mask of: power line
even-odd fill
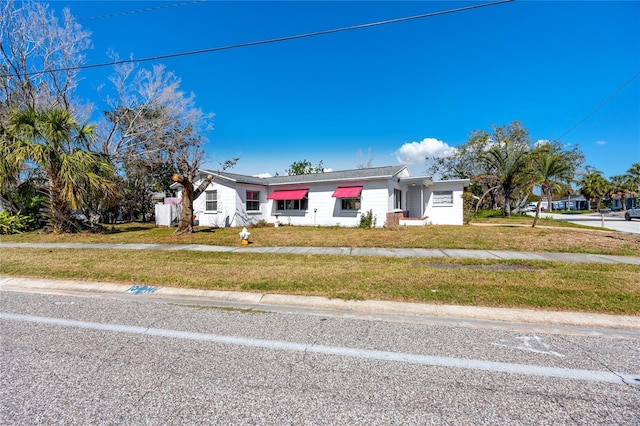
[[[40,74],[44,72],[60,72],[87,69],[131,63],[138,63],[200,54],[253,46],[269,44],[324,35],[355,30],[421,19],[442,15],[449,14],[498,5],[515,1],[516,0],[500,0],[494,2],[428,13],[393,19],[338,28],[307,33],[264,40],[196,50],[148,57],[137,59],[131,59],[61,68],[45,71],[39,71],[26,73],[12,74],[0,74],[0,78],[23,76],[30,76]]]
[[[565,136],[570,133],[597,113],[601,109],[612,100],[637,78],[640,76],[640,71],[638,71],[633,77],[626,82],[620,87],[611,95],[607,98],[591,112],[581,120],[557,138],[556,140],[561,140]]]
[[[192,1],[163,5],[141,9],[109,14],[94,16],[77,18],[78,21],[83,21],[100,19],[117,17],[142,13],[163,9],[178,7],[200,3],[206,2],[208,0],[194,0]]]

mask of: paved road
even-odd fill
[[[608,330],[615,329],[623,336],[625,332],[640,333],[640,322],[636,316],[534,310],[530,309],[504,308],[434,304],[367,300],[353,300],[333,299],[315,296],[302,296],[278,294],[206,290],[140,285],[128,285],[109,283],[9,277],[0,276],[0,290],[4,291],[72,295],[84,296],[88,294],[120,299],[133,297],[137,301],[213,306],[244,310],[279,312],[297,312],[335,315],[352,318],[392,320],[398,318],[410,321],[421,321],[425,318],[441,318],[445,321],[454,318],[463,323],[468,320],[483,321],[495,328],[506,322],[517,322],[530,325],[558,327],[569,326],[586,328],[594,335],[593,329],[600,328]]]
[[[553,329],[518,325],[495,328],[468,320],[465,324],[425,321],[349,319],[324,313],[236,311],[137,299],[135,294],[124,298],[96,293],[75,296],[1,291],[0,296],[0,370],[0,424],[342,424],[638,424],[640,417],[640,333],[593,335],[585,329]]]
[[[541,213],[541,217],[549,217],[556,220],[569,222],[597,228],[605,228],[628,233],[640,234],[640,220],[636,219],[630,221],[626,221],[623,215],[619,213],[601,215],[596,213],[592,214],[563,214]]]

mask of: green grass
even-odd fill
[[[571,252],[616,255],[640,256],[640,236],[614,232],[563,226],[548,226],[564,222],[546,221],[535,228],[531,228],[532,217],[515,217],[507,219],[474,220],[474,226],[433,226],[390,229],[373,229],[326,227],[294,227],[290,226],[251,228],[251,244],[257,247],[298,246],[347,247],[474,249],[489,249],[493,250]],[[127,243],[176,244],[198,244],[236,246],[240,243],[239,228],[212,229],[208,228],[196,228],[195,234],[175,237],[171,228],[156,228],[151,224],[118,225],[113,232],[106,234],[85,233],[73,234],[48,234],[28,233],[0,237],[0,241],[25,242]]]
[[[0,275],[97,281],[222,290],[321,296],[355,300],[367,299],[577,311],[640,315],[640,266],[621,264],[578,264],[553,262],[404,258],[164,251],[3,248],[0,260]],[[473,226],[431,226],[415,228],[369,229],[330,227],[273,227],[251,228],[251,242],[254,247],[299,246],[481,249],[516,251],[548,251],[640,256],[640,236],[620,233],[555,225],[555,221],[544,221],[544,225],[532,229],[530,217],[478,219]],[[202,244],[232,246],[240,246],[239,228],[218,229],[198,228],[194,234],[180,237],[173,236],[173,229],[157,228],[150,224],[118,225],[112,232],[103,234],[85,233],[66,235],[29,233],[0,237],[0,242],[146,243],[159,244]]]
[[[640,266],[616,264],[573,264],[560,262],[435,259],[300,255],[166,251],[147,251],[76,249],[21,249],[4,249],[0,264],[0,275],[98,281],[158,286],[319,296],[356,300],[371,299],[380,300],[578,311],[633,315],[640,315]]]

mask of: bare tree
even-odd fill
[[[371,168],[373,165],[373,161],[374,159],[372,155],[371,148],[368,148],[366,161],[364,160],[363,153],[362,149],[359,149],[356,154],[356,155],[358,159],[358,163],[357,168],[360,169],[364,169]]]
[[[54,108],[69,110],[85,119],[88,118],[88,110],[73,96],[78,83],[78,66],[85,62],[84,52],[91,47],[90,32],[82,29],[66,7],[62,13],[62,19],[58,19],[52,10],[46,4],[28,0],[18,3],[13,0],[7,0],[2,3],[0,14],[0,101],[0,118],[6,119],[12,109],[37,108],[43,109]]]
[[[160,65],[156,65],[149,69],[141,69],[132,64],[117,65],[114,74],[110,79],[113,86],[113,94],[106,97],[109,109],[102,124],[102,149],[115,160],[125,175],[129,172],[128,168],[143,166],[173,174],[171,179],[182,186],[182,211],[179,225],[176,231],[178,235],[193,232],[193,202],[202,192],[210,181],[194,187],[198,171],[204,156],[204,131],[211,129],[211,120],[214,114],[205,114],[195,106],[195,95],[180,91],[180,79]],[[147,181],[145,185],[136,189],[140,191],[148,191],[153,182]],[[235,160],[230,160],[222,166],[228,168],[235,164]]]
[[[178,162],[180,173],[174,174],[173,178],[174,182],[178,183],[182,186],[181,197],[181,213],[177,229],[173,234],[180,235],[193,233],[193,217],[194,213],[193,206],[193,201],[199,197],[214,180],[214,176],[210,174],[196,187],[195,184],[199,168],[199,158],[193,156],[193,152],[185,151]],[[221,172],[235,165],[239,159],[235,158],[224,162],[221,166]]]

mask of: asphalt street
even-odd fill
[[[365,424],[370,425],[405,424],[640,424],[640,324],[637,317],[362,301],[349,301],[279,295],[216,292],[96,283],[66,282],[0,277],[0,424],[314,424]],[[540,253],[461,250],[428,250],[277,247],[273,248],[123,244],[112,245],[48,244],[52,248],[83,248],[259,252],[391,256],[459,257],[640,264],[640,258],[566,253]],[[3,242],[0,247],[38,246]]]
[[[126,297],[94,292],[72,295],[17,291],[0,291],[0,371],[0,424],[328,424],[384,425],[389,424],[640,424],[640,332],[600,331],[594,336],[585,328],[555,328],[521,325],[493,327],[482,322],[417,321],[347,318],[327,312],[274,312],[217,307],[176,300],[156,300],[131,293]]]
[[[579,224],[596,228],[604,228],[622,232],[640,234],[640,220],[634,219],[630,221],[626,221],[621,213],[617,212],[610,214],[601,214],[597,213],[587,214],[563,214],[541,213],[541,217],[548,217],[556,220]],[[532,215],[535,213],[530,213],[528,214]]]

